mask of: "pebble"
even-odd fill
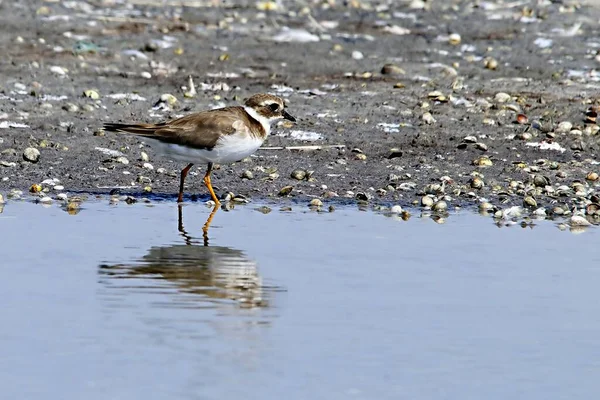
[[[72,103],[68,102],[70,103],[66,103],[62,108],[67,111],[70,112],[74,113],[79,111],[79,106],[75,105],[77,104]]]
[[[399,205],[395,205],[391,207],[390,212],[393,214],[401,214],[403,211],[402,207]]]
[[[252,171],[248,170],[246,170],[241,174],[241,178],[243,179],[247,179],[250,180],[254,179],[254,175],[253,175]]]
[[[62,76],[66,75],[67,74],[67,70],[59,66],[51,66],[50,69],[51,72],[57,75]]]
[[[360,60],[364,59],[364,56],[362,52],[358,51],[353,51],[352,54],[352,58],[356,60]]]
[[[434,201],[432,197],[428,196],[423,196],[421,199],[421,205],[425,207],[431,207],[434,203]]]
[[[448,39],[448,43],[452,45],[457,45],[461,43],[461,35],[457,33],[453,33],[449,35]]]
[[[64,186],[60,185],[55,185],[54,188],[54,190],[58,191],[62,191],[64,190]]]
[[[292,171],[291,176],[293,179],[300,180],[304,180],[307,176],[307,171],[302,169],[296,169]]]
[[[40,153],[38,149],[31,147],[24,149],[23,156],[24,160],[32,163],[36,163],[38,162],[40,157]]]
[[[493,163],[490,158],[486,157],[487,156],[483,156],[478,158],[473,161],[473,164],[477,166],[492,166],[493,164]]]
[[[586,218],[580,215],[574,215],[570,218],[569,222],[571,226],[590,226],[591,224]]]
[[[447,203],[445,201],[441,200],[432,205],[432,210],[438,212],[443,212],[447,211],[448,207]]]
[[[363,192],[358,192],[355,196],[355,198],[359,201],[367,201],[371,200],[373,196],[371,194]]]
[[[140,154],[140,157],[141,161],[146,162],[150,161],[149,160],[149,158],[148,154],[142,151]]]
[[[0,194],[0,204],[5,204],[5,202],[4,198],[2,194]]]
[[[406,74],[404,70],[398,66],[390,63],[391,64],[386,64],[382,67],[381,72],[381,74],[386,75],[401,75]]]
[[[142,166],[145,169],[152,170],[154,169],[153,165],[147,162],[144,162]]]
[[[68,197],[67,194],[63,193],[59,193],[56,197],[58,198],[56,199],[63,201],[67,201]]]
[[[422,120],[427,124],[432,124],[436,122],[436,120],[430,112],[425,112],[422,116]]]
[[[512,97],[508,94],[503,92],[500,92],[495,95],[494,100],[499,103],[505,103],[511,100]]]
[[[567,121],[562,121],[564,122],[560,122],[555,130],[556,133],[567,133],[571,131],[573,126],[573,125],[571,122]]]
[[[494,207],[491,203],[487,202],[483,202],[479,204],[479,211],[482,212],[489,212],[493,210],[494,208]]]
[[[115,161],[122,164],[127,165],[129,164],[129,160],[125,157],[124,156],[120,156],[116,158]]]
[[[83,93],[84,96],[91,99],[96,100],[100,98],[100,96],[98,92],[90,89],[91,90],[85,90]]]
[[[52,198],[48,196],[46,196],[42,197],[39,201],[40,203],[49,204],[53,202]]]
[[[319,208],[323,206],[323,202],[320,199],[316,198],[310,201],[309,206],[312,207]]]
[[[278,196],[285,196],[289,195],[292,191],[293,190],[293,186],[285,186],[279,191]]]
[[[527,207],[537,207],[537,201],[531,196],[526,196],[523,200],[523,205]]]

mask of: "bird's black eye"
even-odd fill
[[[279,109],[279,104],[275,103],[271,103],[269,106],[270,110],[274,112],[277,112]]]

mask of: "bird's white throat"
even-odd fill
[[[250,107],[246,106],[244,106],[244,110],[253,118],[259,122],[263,127],[267,136],[268,135],[270,134],[270,124],[273,121],[259,114],[257,111]]]

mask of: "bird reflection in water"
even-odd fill
[[[113,280],[139,279],[139,287],[131,286],[131,281],[126,287],[130,289],[154,290],[158,287],[148,287],[148,280],[156,279],[168,281],[175,284],[180,293],[202,295],[202,301],[215,302],[226,300],[233,301],[241,307],[268,307],[269,303],[265,297],[265,287],[258,273],[257,264],[246,256],[242,251],[222,246],[208,246],[208,227],[217,209],[213,209],[203,229],[202,244],[198,244],[198,240],[188,234],[183,225],[182,205],[178,205],[178,229],[186,244],[155,247],[150,248],[142,258],[126,264],[100,265],[99,273],[104,277]]]

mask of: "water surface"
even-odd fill
[[[8,204],[0,216],[0,261],[2,301],[0,343],[3,364],[0,379],[4,399],[229,399],[233,398],[290,399],[558,399],[595,398],[600,391],[600,325],[598,231],[594,227],[579,235],[559,231],[553,222],[540,222],[533,228],[497,228],[491,219],[465,212],[448,216],[446,225],[415,216],[406,222],[348,207],[329,213],[315,213],[297,205],[292,212],[258,213],[255,203],[215,214],[206,248],[201,229],[211,211],[199,204],[185,204],[178,222],[178,207],[171,202],[110,206],[104,202],[87,203],[77,216],[57,208],[17,202]]]

